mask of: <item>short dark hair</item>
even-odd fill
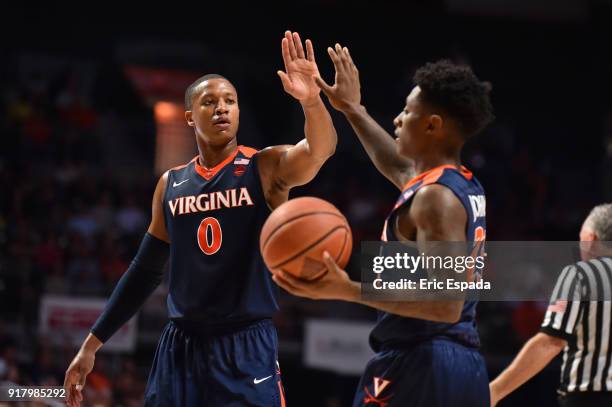
[[[424,102],[441,109],[455,121],[466,139],[478,133],[494,120],[493,109],[489,96],[491,89],[490,83],[480,81],[469,66],[457,65],[448,60],[442,60],[432,63],[427,63],[416,71],[413,81],[421,90],[420,96]]]
[[[205,81],[212,79],[223,79],[231,83],[228,79],[223,76],[218,74],[212,73],[213,74],[208,74],[201,77],[197,79],[186,89],[185,94],[185,110],[192,110],[192,104],[195,91],[200,84]]]

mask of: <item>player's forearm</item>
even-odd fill
[[[411,174],[412,164],[411,160],[400,156],[397,150],[396,145],[391,135],[378,124],[367,112],[364,106],[360,105],[352,109],[343,112],[345,116],[351,125],[371,160],[379,171],[387,178],[395,184],[401,183],[402,174],[405,178],[409,178]],[[399,188],[404,185],[398,185]]]
[[[304,131],[306,140],[308,144],[308,150],[311,156],[316,160],[325,160],[335,153],[337,142],[337,134],[330,115],[321,98],[318,96],[311,100],[307,100],[301,102],[305,117]]]
[[[137,254],[127,270],[117,284],[104,310],[92,328],[91,333],[104,344],[112,335],[136,313],[159,284],[162,279],[163,268],[168,257],[169,245],[161,240],[147,233],[141,244]]]
[[[552,337],[543,333],[538,333],[526,343],[513,361],[495,380],[491,382],[491,389],[496,395],[499,401],[515,390],[538,373],[560,352],[563,347],[563,341],[557,338]]]
[[[463,304],[463,301],[369,301],[361,298],[361,283],[352,281],[348,287],[343,291],[340,299],[361,304],[386,312],[405,317],[417,318],[437,322],[455,323],[459,320]]]

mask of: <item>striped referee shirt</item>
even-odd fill
[[[612,257],[601,257],[567,266],[561,273],[555,286],[541,329],[544,333],[567,340],[567,345],[564,350],[559,393],[593,392],[612,391],[612,368],[611,364],[612,354],[612,303],[611,298],[612,276]]]

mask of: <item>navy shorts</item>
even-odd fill
[[[370,406],[389,407],[490,407],[489,382],[484,359],[478,351],[447,340],[436,339],[415,345],[411,348],[387,350],[377,353],[367,366],[358,386],[357,392],[352,407]]]
[[[145,406],[225,406],[249,406],[284,407],[284,396],[277,359],[277,337],[275,328],[270,320],[262,320],[230,334],[214,336],[197,335],[180,328],[175,322],[169,322],[163,332],[158,345],[145,392]]]

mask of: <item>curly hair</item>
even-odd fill
[[[203,82],[212,79],[222,79],[227,81],[231,83],[228,79],[223,76],[218,74],[212,73],[213,74],[208,74],[201,77],[197,79],[186,89],[185,94],[185,110],[191,110],[194,96],[196,90],[199,85]]]
[[[421,90],[420,96],[425,103],[440,109],[458,124],[460,130],[466,139],[478,133],[494,120],[493,109],[489,95],[492,86],[487,82],[480,81],[469,66],[457,65],[448,60],[441,60],[434,63],[427,63],[416,71],[413,81]]]

